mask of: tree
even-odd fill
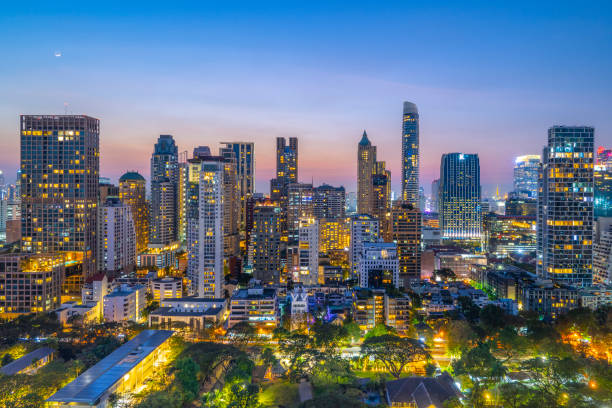
[[[309,336],[301,334],[293,333],[279,340],[279,348],[286,361],[285,366],[289,379],[296,382],[304,375],[309,373],[316,363],[319,356],[318,350],[312,348]]]
[[[343,325],[347,331],[348,337],[351,341],[356,342],[361,338],[361,330],[356,322],[352,320],[346,320]]]
[[[277,364],[278,360],[275,355],[273,350],[270,348],[265,348],[262,353],[261,355],[261,359],[264,365],[269,366],[273,366]]]
[[[443,268],[434,272],[434,275],[444,281],[455,280],[456,278],[456,274],[449,268]]]
[[[421,343],[414,339],[404,338],[390,334],[383,335],[369,338],[364,341],[361,348],[363,354],[381,362],[394,377],[399,379],[406,366],[411,363],[424,361],[429,358],[429,355],[424,349]]]
[[[193,400],[197,396],[199,388],[199,383],[197,377],[200,368],[196,362],[189,357],[185,357],[176,361],[175,366],[177,370],[176,377],[181,385],[186,394],[185,399],[187,401]]]
[[[500,329],[505,326],[505,321],[504,319],[505,313],[500,307],[496,305],[488,304],[481,309],[479,315],[480,324],[486,332],[486,333],[490,335],[496,333]]]
[[[246,322],[240,322],[229,328],[226,335],[230,340],[233,344],[240,348],[244,347],[248,342],[253,340],[256,336],[256,330],[250,323]]]
[[[339,385],[340,384],[349,384],[355,379],[351,369],[350,363],[346,360],[340,357],[331,355],[319,359],[312,371],[312,381],[314,386],[321,387],[331,384]],[[321,355],[322,357],[326,355]]]
[[[5,366],[15,360],[14,359],[10,353],[6,353],[2,358],[1,362],[0,363],[1,366]]]
[[[258,400],[258,393],[259,389],[258,385],[242,383],[240,384],[233,384],[231,387],[231,392],[227,408],[257,408],[262,407]]]
[[[474,303],[470,297],[464,296],[460,296],[457,300],[461,310],[466,319],[471,323],[475,323],[479,317],[480,312],[480,308],[476,305]]]
[[[486,384],[490,385],[494,383],[505,376],[507,370],[500,361],[495,358],[491,353],[489,343],[482,343],[468,351],[463,353],[461,358],[452,364],[455,375],[469,375],[476,383],[482,381]]]
[[[468,323],[462,320],[451,320],[446,327],[447,337],[447,341],[446,345],[448,354],[452,356],[460,356],[465,350],[469,349],[476,340],[476,334]]]
[[[321,351],[334,353],[339,346],[341,342],[348,338],[348,332],[344,326],[339,326],[328,323],[324,323],[318,320],[311,328],[313,334],[315,345],[322,350]]]
[[[364,339],[368,339],[372,337],[376,337],[389,334],[390,335],[397,335],[397,332],[393,327],[382,324],[377,324],[374,328],[367,332],[365,336],[364,335]]]

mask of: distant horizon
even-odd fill
[[[401,120],[403,101],[415,102],[420,112],[420,183],[428,194],[433,180],[438,177],[441,154],[452,152],[475,153],[480,156],[483,196],[511,190],[515,156],[541,153],[549,127],[560,123],[594,126],[596,146],[612,146],[612,76],[612,24],[612,9],[602,2],[582,4],[580,8],[558,1],[554,7],[521,1],[503,7],[480,0],[469,4],[443,0],[435,5],[354,3],[351,7],[331,2],[304,5],[235,3],[226,5],[190,4],[182,8],[147,2],[100,7],[75,1],[55,5],[37,2],[6,5],[0,17],[0,38],[4,39],[3,56],[9,63],[0,65],[0,141],[0,168],[11,183],[19,164],[18,114],[45,114],[81,112],[101,120],[101,175],[115,180],[127,170],[136,170],[149,180],[150,157],[158,134],[173,134],[181,152],[203,144],[216,150],[222,140],[255,142],[256,191],[267,193],[275,170],[275,137],[299,137],[300,181],[342,185],[349,191],[356,191],[357,145],[364,129],[392,173],[392,190],[400,192]],[[580,50],[579,58],[569,50]]]

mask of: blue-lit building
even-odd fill
[[[531,198],[535,199],[537,196],[540,160],[540,155],[524,155],[516,158],[514,170],[514,192],[518,197],[525,198]]]
[[[408,102],[404,102],[403,107],[402,140],[402,199],[417,207],[419,206],[419,116],[417,107],[414,103]]]
[[[581,127],[553,126],[548,131],[548,144],[543,148],[541,176],[539,186],[537,224],[537,271],[540,276],[562,283],[581,286],[589,286],[592,280],[593,212],[593,201],[594,127]]]
[[[439,217],[441,235],[443,239],[464,240],[475,240],[481,238],[481,195],[479,158],[477,154],[449,153],[443,155],[441,160],[438,203]]]
[[[594,172],[594,218],[603,217],[612,217],[612,169],[601,165],[596,165]]]

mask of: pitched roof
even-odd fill
[[[364,146],[370,146],[371,144],[371,143],[368,138],[366,131],[364,130],[361,141],[360,140],[359,145]]]
[[[447,372],[435,378],[425,377],[408,377],[386,383],[387,396],[389,404],[403,402],[403,403],[412,402],[416,404],[418,408],[427,408],[433,406],[437,408],[443,408],[443,402],[453,397],[459,397],[461,394],[455,385],[453,379]]]

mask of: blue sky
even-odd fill
[[[546,140],[546,129],[553,124],[582,124],[596,126],[596,144],[612,145],[612,8],[605,2],[418,2],[353,2],[132,2],[82,2],[7,4],[0,11],[0,141],[0,168],[13,175],[19,161],[18,113],[63,113],[65,101],[69,112],[89,114],[101,119],[101,174],[113,178],[132,168],[148,176],[150,154],[158,133],[173,133],[181,150],[192,150],[195,145],[210,145],[215,151],[220,141],[241,140],[256,142],[257,190],[266,193],[273,170],[274,138],[279,135],[300,137],[300,180],[344,185],[354,191],[356,183],[356,145],[364,128],[378,149],[380,159],[389,162],[395,191],[399,191],[399,175],[402,101],[416,102],[421,114],[421,182],[427,189],[439,172],[440,155],[452,151],[480,154],[483,191],[493,192],[496,185],[509,190],[514,156],[539,152]]]

